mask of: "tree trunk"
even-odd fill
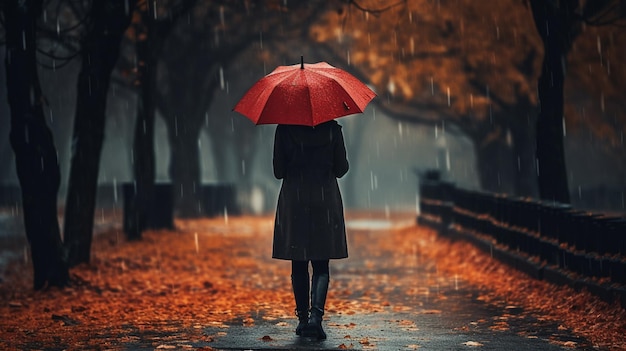
[[[514,194],[519,196],[536,198],[538,194],[537,182],[536,181],[537,177],[536,168],[534,143],[535,139],[534,126],[535,124],[531,122],[527,123],[523,123],[523,116],[519,116],[521,122],[512,124],[511,129],[513,140],[513,149],[516,165],[516,171],[514,188],[515,190]]]
[[[563,94],[567,48],[566,43],[569,39],[570,29],[563,13],[566,9],[558,9],[556,5],[539,0],[530,0],[536,26],[544,44],[544,56],[542,70],[538,83],[538,92],[540,103],[540,109],[537,122],[536,153],[538,168],[537,172],[539,189],[541,199],[564,203],[570,203],[570,198],[566,170],[563,140],[563,122],[564,100]]]
[[[176,206],[178,216],[189,218],[198,217],[201,213],[201,209],[199,205],[201,182],[201,174],[198,143],[201,122],[197,122],[193,117],[181,118],[176,117],[173,119],[169,119],[168,129],[169,140],[171,149],[170,174],[174,190],[174,199]]]
[[[516,162],[512,147],[506,143],[506,138],[501,136],[497,138],[477,138],[475,144],[476,161],[481,188],[489,192],[513,194],[515,192]]]
[[[41,12],[41,1],[19,1],[15,0],[4,4],[4,13],[7,48],[5,61],[7,78],[7,91],[11,114],[10,142],[16,157],[16,169],[22,192],[22,200],[26,235],[30,245],[34,271],[34,289],[38,290],[44,288],[47,284],[53,286],[65,286],[69,281],[68,267],[62,244],[57,216],[57,195],[60,182],[60,173],[56,150],[51,132],[46,124],[42,106],[43,98],[37,73],[36,52],[36,21]]]
[[[69,251],[69,265],[89,262],[92,237],[100,158],[104,135],[106,103],[111,73],[118,59],[121,40],[130,22],[132,8],[125,10],[125,1],[118,0],[109,2],[94,2],[90,15],[93,20],[93,26],[81,44],[82,52],[82,67],[78,77],[78,92],[72,146],[72,154],[65,217],[65,243]],[[134,1],[127,6],[134,7]]]
[[[148,227],[148,218],[153,209],[155,194],[155,166],[154,143],[155,107],[154,99],[155,95],[156,69],[157,61],[152,42],[148,34],[148,40],[137,42],[137,52],[139,60],[139,69],[140,91],[138,100],[133,149],[133,166],[136,189],[136,193],[132,203],[129,217],[130,221],[125,226],[127,237],[132,240],[141,239],[142,232]]]

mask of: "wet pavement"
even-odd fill
[[[394,242],[393,231],[399,227],[415,225],[414,218],[377,219],[353,219],[349,224],[350,259],[331,261],[331,282],[324,325],[329,339],[321,341],[298,337],[293,331],[297,322],[294,316],[270,317],[252,314],[254,325],[239,321],[206,328],[205,333],[213,339],[207,346],[222,350],[330,350],[345,349],[368,350],[464,350],[472,349],[487,350],[550,350],[593,349],[587,341],[572,335],[556,323],[504,303],[494,305],[483,302],[481,298],[485,292],[470,286],[460,277],[439,274],[436,264],[420,255],[417,243],[405,242]],[[404,246],[396,251],[393,246]],[[406,255],[407,250],[414,254]]]
[[[331,282],[324,324],[329,339],[320,341],[295,336],[294,329],[297,321],[294,315],[272,315],[262,311],[274,310],[268,300],[269,308],[256,310],[251,306],[249,314],[254,323],[245,320],[245,316],[225,322],[200,326],[204,342],[187,342],[189,331],[178,330],[172,334],[153,325],[142,333],[132,331],[140,341],[126,343],[123,350],[174,349],[262,350],[339,350],[344,349],[367,350],[547,350],[595,349],[588,341],[573,335],[558,323],[504,302],[488,302],[483,298],[488,292],[469,285],[461,276],[450,276],[439,272],[436,262],[427,258],[423,251],[428,249],[428,236],[409,238],[397,234],[403,228],[416,226],[414,214],[379,214],[375,216],[355,216],[347,221],[350,258],[331,262]],[[229,236],[239,236],[250,238],[254,230],[245,225],[259,226],[258,222],[241,222],[203,228],[191,228]],[[259,267],[288,263],[255,256],[260,262]],[[262,220],[263,232],[271,232],[271,221]],[[159,337],[170,341],[156,343],[150,340],[150,332]],[[100,225],[107,227],[117,222],[103,218]],[[281,306],[276,310],[291,310],[293,306]],[[267,237],[256,244],[268,246]]]

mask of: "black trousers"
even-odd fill
[[[302,261],[292,260],[292,277],[296,279],[305,277],[308,279],[309,275],[308,266],[309,261]],[[324,274],[329,274],[329,260],[311,260],[311,265],[313,269],[313,276]]]

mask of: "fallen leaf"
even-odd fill
[[[468,342],[464,342],[463,345],[471,347],[478,347],[485,346],[482,343],[473,341],[466,341]]]
[[[52,317],[53,320],[62,321],[64,326],[73,326],[80,325],[80,322],[71,318],[66,315],[59,315],[53,314]]]

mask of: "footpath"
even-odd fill
[[[331,281],[324,324],[329,339],[320,341],[297,337],[293,332],[296,322],[289,278],[289,262],[271,259],[272,217],[237,217],[176,221],[177,231],[147,232],[141,242],[127,242],[117,228],[95,237],[91,264],[72,269],[73,285],[69,289],[32,292],[30,266],[21,260],[11,263],[0,285],[0,350],[156,350],[165,349],[188,350],[501,350],[626,350],[624,311],[596,300],[590,294],[578,293],[536,281],[510,269],[466,243],[449,241],[440,238],[430,229],[416,226],[415,214],[348,214],[349,259],[331,261]]]

